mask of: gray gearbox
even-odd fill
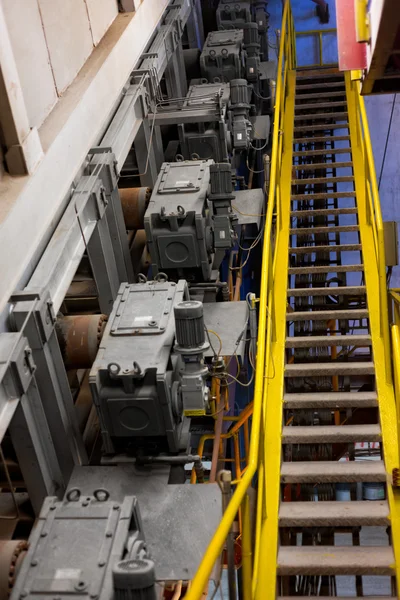
[[[171,279],[185,278],[189,281],[207,281],[211,275],[212,252],[211,219],[208,208],[207,194],[210,178],[209,168],[213,161],[202,160],[162,164],[145,216],[145,227],[147,240],[152,260],[152,267],[154,276],[160,271],[167,273]]]
[[[101,342],[97,356],[90,373],[90,385],[100,421],[105,453],[143,450],[148,453],[175,452],[179,450],[183,416],[204,414],[208,405],[207,368],[204,364],[203,355],[208,346],[205,337],[202,302],[189,302],[187,283],[181,280],[177,283],[156,281],[136,284],[122,284]]]

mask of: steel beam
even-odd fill
[[[180,38],[191,9],[191,0],[182,3],[172,0],[161,25],[150,46],[151,53],[139,59],[140,68],[128,78],[117,105],[114,97],[122,92],[121,73],[126,73],[132,43],[136,49],[144,38],[140,29],[155,21],[166,3],[159,0],[145,0],[125,30],[71,114],[63,123],[63,128],[55,138],[37,172],[27,181],[20,181],[21,188],[16,203],[3,222],[0,240],[0,265],[2,272],[0,283],[0,307],[4,308],[7,301],[11,303],[11,325],[15,332],[0,334],[0,442],[8,427],[34,508],[39,511],[44,496],[63,493],[74,465],[88,463],[55,330],[55,317],[84,253],[88,254],[98,290],[101,310],[109,314],[121,281],[132,281],[133,274],[121,204],[117,185],[119,172],[133,143],[139,147],[145,183],[155,181],[162,158],[158,128],[148,120],[149,102],[155,102],[158,91],[158,83],[180,43]],[[31,257],[37,250],[47,227],[55,212],[64,202],[65,210],[24,291],[11,295],[11,287],[18,283]],[[23,244],[14,244],[16,222],[23,232]],[[110,114],[112,106],[113,114],[108,127],[104,127],[104,113]],[[70,184],[78,171],[75,185]],[[96,140],[99,146],[87,145]],[[51,115],[45,124],[51,123]]]
[[[11,294],[20,285],[22,277],[27,280],[26,273],[32,272],[32,258],[47,237],[49,231],[54,230],[62,212],[68,204],[73,191],[71,184],[87,159],[90,149],[100,142],[111,115],[115,115],[117,99],[125,100],[122,92],[133,68],[148,45],[149,40],[167,5],[167,0],[144,0],[136,12],[118,16],[106,35],[108,42],[97,47],[81,72],[46,120],[40,131],[45,155],[33,175],[15,179],[5,173],[0,184],[0,225],[1,229],[0,244],[0,268],[2,275],[0,282],[0,312],[4,309]],[[138,127],[135,115],[131,114],[121,131],[121,140],[133,135]],[[118,150],[118,161],[123,159],[123,152]],[[126,128],[130,128],[132,133],[126,133]]]

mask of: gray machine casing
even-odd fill
[[[243,30],[234,29],[234,30],[219,31],[209,32],[200,57],[200,67],[202,76],[210,82],[228,82],[234,79],[242,78],[243,72],[243,60],[242,56]]]
[[[216,16],[218,29],[222,30],[239,29],[244,25],[242,24],[253,21],[252,20],[250,1],[241,1],[241,2],[229,0],[221,0],[217,8]]]
[[[172,393],[173,382],[179,378],[178,358],[172,355],[175,332],[173,309],[175,305],[189,298],[186,281],[173,282],[154,282],[139,284],[122,284],[103,336],[97,356],[90,373],[90,385],[99,417],[105,452],[111,454],[130,442],[135,443],[140,439],[142,444],[146,442],[156,443],[163,450],[174,452],[178,451],[182,416],[173,408]]]
[[[221,106],[221,117],[217,120],[206,124],[195,122],[190,124],[178,125],[178,130],[182,155],[188,160],[195,156],[200,159],[206,160],[213,159],[217,162],[222,162],[228,160],[229,146],[229,137],[225,120],[226,112],[230,96],[230,91],[229,84],[225,83],[209,83],[211,84],[193,85],[190,86],[185,100],[184,106],[192,109],[199,105],[202,109],[205,106],[215,107],[216,115]]]
[[[115,597],[112,572],[115,564],[122,559],[130,541],[143,531],[138,505],[135,496],[127,496],[120,502],[110,501],[106,490],[95,490],[94,496],[80,495],[80,491],[75,487],[69,494],[76,493],[77,499],[61,502],[55,497],[47,497],[44,503],[38,520],[30,535],[28,554],[22,565],[11,598],[15,600],[22,598],[29,600],[39,600],[52,599],[66,600],[70,598],[108,600]],[[99,499],[103,493],[106,500]]]
[[[207,199],[207,193],[210,179],[209,168],[213,161],[184,161],[175,163],[163,163],[144,218],[146,235],[152,262],[153,275],[157,275],[160,270],[176,278],[184,278],[190,281],[197,280],[206,281],[210,278],[212,261],[211,224]]]

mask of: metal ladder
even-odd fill
[[[344,75],[330,70],[297,72],[294,123],[294,141],[290,221],[285,358],[282,433],[281,495],[279,509],[279,544],[277,558],[277,595],[282,598],[317,596],[334,597],[339,596],[337,576],[352,576],[349,591],[359,597],[367,591],[362,575],[392,576],[385,583],[386,594],[395,594],[395,560],[391,543],[390,512],[386,490],[387,474],[382,454],[382,445],[368,446],[382,440],[366,285],[355,187]],[[360,534],[364,526],[380,526],[379,546],[367,539],[368,546],[360,545]],[[372,502],[360,499],[369,492],[383,498]],[[367,445],[366,455],[362,456],[361,446],[356,451],[356,443]]]

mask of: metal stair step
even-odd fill
[[[325,131],[336,129],[349,129],[349,123],[337,123],[333,124],[325,124],[317,125],[313,124],[297,126],[294,127],[294,132],[305,131],[320,131],[327,130]],[[294,137],[294,143],[297,143],[299,141]],[[308,140],[311,138],[307,138]]]
[[[347,120],[348,114],[346,110],[341,112],[321,113],[313,113],[305,115],[301,114],[296,114],[294,118],[295,121],[300,121],[324,119],[333,119],[346,118]]]
[[[331,80],[333,79],[337,79],[344,83],[344,78],[343,73],[337,71],[333,72],[329,71],[330,72],[318,72],[314,70],[310,73],[302,73],[304,74],[298,73],[296,75],[296,84],[298,81],[305,80],[322,79],[326,80],[327,79]]]
[[[347,154],[351,154],[351,150],[350,146],[345,148],[330,148],[311,150],[301,151],[297,151],[293,152],[293,157],[304,157],[311,156],[326,155]]]
[[[294,462],[283,462],[281,468],[281,483],[310,483],[314,484],[318,483],[363,482],[386,482],[386,473],[384,462],[380,460],[372,460],[368,461],[316,461]]]
[[[325,336],[317,335],[286,337],[286,348],[310,348],[314,347],[351,346],[370,346],[372,342],[371,336],[367,334],[352,334],[348,335],[323,335]]]
[[[287,289],[287,295],[290,297],[307,296],[305,297],[319,296],[356,295],[366,295],[366,286],[341,286],[339,287],[320,287],[298,288]]]
[[[306,84],[296,85],[296,92],[309,89],[315,90],[316,87],[327,88],[343,87],[343,93],[345,93],[345,86],[344,81],[339,81],[337,82],[326,82],[320,83]]]
[[[281,502],[279,512],[279,527],[322,527],[327,526],[331,527],[376,526],[385,526],[390,523],[389,510],[389,504],[385,501],[351,501],[345,502],[337,501],[299,502]]]
[[[357,214],[359,210],[355,207],[350,208],[329,208],[325,209],[311,208],[308,210],[291,211],[291,217],[299,218],[304,217],[323,216],[332,215],[334,216],[344,214]]]
[[[286,317],[287,321],[325,321],[341,319],[344,320],[363,319],[368,318],[369,312],[367,309],[359,309],[337,310],[333,309],[331,310],[322,310],[300,311],[287,312]]]
[[[278,574],[282,576],[299,575],[395,575],[395,562],[393,550],[390,546],[375,547],[371,546],[320,546],[280,546],[278,553]]]
[[[347,106],[347,101],[320,102],[316,103],[300,104],[296,101],[302,98],[301,96],[296,96],[296,100],[295,109],[296,111],[300,110],[315,109],[313,108],[319,109],[334,108],[336,107]]]
[[[295,274],[293,275],[303,274],[326,273],[358,272],[364,271],[364,266],[361,264],[355,264],[353,265],[337,265],[315,266],[310,265],[306,266],[296,267],[290,267],[288,270],[289,274]]]
[[[375,407],[378,405],[376,392],[363,392],[327,392],[305,393],[285,393],[283,399],[285,404],[285,408],[295,409],[316,408],[314,409],[322,408]]]
[[[354,232],[359,230],[359,225],[350,225],[348,226],[332,226],[314,227],[294,228],[290,229],[290,234],[299,236],[310,235],[320,233],[332,233],[332,234],[348,232]]]
[[[375,375],[375,368],[374,363],[370,361],[362,362],[348,362],[330,361],[332,362],[308,363],[297,363],[287,364],[285,367],[285,378],[323,376],[346,375]]]
[[[344,162],[330,162],[318,163],[296,164],[292,165],[297,171],[302,170],[313,170],[326,169],[349,168],[353,168],[353,162],[349,161]]]
[[[376,424],[371,424],[367,425],[309,426],[284,426],[282,432],[282,444],[321,444],[363,442],[379,442],[382,438],[380,426]]]
[[[296,100],[301,99],[316,99],[338,97],[346,97],[346,93],[344,89],[343,91],[332,91],[316,93],[304,94],[296,94]]]
[[[290,596],[278,596],[276,600],[310,600],[310,596],[294,596],[296,597]],[[346,596],[346,597],[319,596],[320,600],[349,600],[350,597]],[[393,600],[393,596],[385,596],[368,596],[366,600],[388,600],[392,599]],[[361,600],[362,597],[365,600],[365,597],[353,596],[351,600]]]
[[[321,142],[330,143],[338,141],[350,141],[350,136],[348,135],[344,135],[340,136],[326,136],[298,138],[295,139],[295,143],[306,143],[315,142],[319,143]]]
[[[294,194],[291,196],[291,200],[294,201],[300,200],[311,201],[315,199],[328,199],[349,198],[356,197],[355,191],[351,191],[349,192],[326,192],[318,193],[298,194]]]
[[[289,248],[289,254],[306,254],[340,252],[347,252],[362,251],[362,244],[340,244],[338,245],[321,245],[315,246],[293,247]]]
[[[340,176],[336,177],[332,176],[330,177],[313,178],[293,179],[292,181],[292,185],[309,185],[335,183],[354,182],[354,176]]]

